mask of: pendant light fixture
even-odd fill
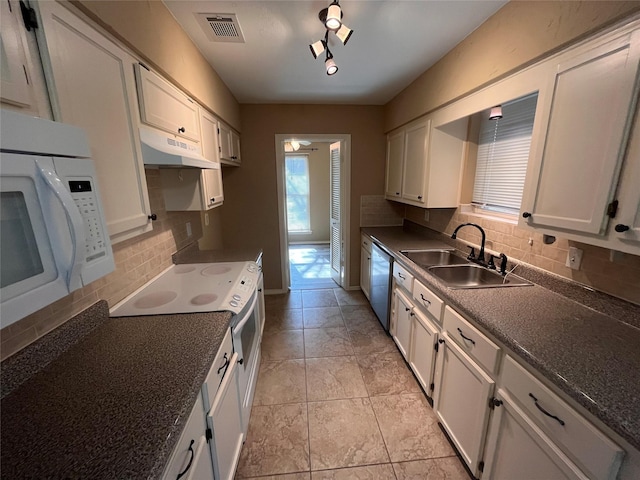
[[[328,38],[329,32],[334,32],[337,37],[344,46],[354,32],[342,23],[342,19],[343,13],[339,4],[339,0],[334,0],[328,7],[323,9],[319,12],[318,16],[320,20],[326,28],[324,39],[318,41],[309,45],[312,55],[316,59],[326,50],[325,65],[327,75],[334,75],[338,70],[337,65],[333,58],[333,55],[329,49],[329,43]]]

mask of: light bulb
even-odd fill
[[[337,4],[331,4],[328,8],[327,16],[325,23],[326,28],[330,30],[335,31],[339,29],[341,25],[341,16],[342,14],[340,6]]]
[[[334,75],[338,70],[338,68],[333,58],[327,58],[325,63],[327,75]]]

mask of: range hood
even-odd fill
[[[168,168],[172,167],[181,168],[215,168],[214,163],[204,158],[201,154],[200,147],[191,143],[149,128],[140,127],[140,136],[143,160],[145,165]]]

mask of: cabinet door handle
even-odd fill
[[[558,417],[545,410],[545,409],[538,404],[538,399],[531,393],[529,393],[529,395],[533,400],[536,407],[544,414],[554,419],[560,423],[560,425],[564,426],[565,422]]]
[[[157,219],[157,215],[153,213],[150,215],[148,215],[148,219],[153,220],[151,221],[156,221]]]
[[[414,317],[412,316],[415,316],[415,313],[413,312],[411,312],[410,315],[410,316]]]
[[[431,301],[424,297],[424,296],[421,292],[420,296],[424,303],[425,302],[429,308],[430,305],[431,307]]]
[[[398,275],[399,278],[404,280],[405,279],[407,278],[399,272]]]
[[[617,224],[615,227],[615,231],[619,233],[622,233],[627,231],[631,229],[630,228],[628,225],[621,224]]]
[[[458,331],[460,335],[463,339],[468,341],[475,345],[476,343],[474,340],[470,338],[465,336],[460,328],[457,328]]]
[[[179,133],[185,133],[185,131],[186,131],[184,127],[179,127],[178,130]]]
[[[405,306],[405,311],[409,311],[411,309],[406,307]]]
[[[227,367],[229,363],[229,359],[226,352],[225,352],[223,357],[225,361],[223,365],[217,370],[217,374],[220,374],[221,371]]]
[[[522,217],[524,218],[528,218],[532,216],[533,215],[529,212],[523,212]]]
[[[211,197],[210,199],[210,203],[212,204],[215,203],[215,197]]]
[[[422,196],[418,196],[417,198],[418,200],[422,200],[423,197]]]
[[[177,477],[176,476],[176,480],[178,480],[186,474],[190,468],[192,464],[194,457],[195,453],[193,449],[194,440],[192,439],[188,450],[190,451],[191,455],[188,464],[183,472],[179,473]]]
[[[244,361],[243,359],[239,359],[238,362],[238,364],[243,365]]]

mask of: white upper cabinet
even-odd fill
[[[21,31],[24,27],[20,25],[21,21],[20,6],[18,1],[10,0],[4,0],[0,6],[1,11],[0,50],[2,68],[0,70],[1,81],[0,96],[2,101],[24,108],[30,107],[33,103],[33,99],[28,77],[26,49],[23,42]]]
[[[199,117],[201,136],[202,156],[206,159],[212,162],[219,162],[220,152],[218,134],[218,119],[201,107],[199,109]]]
[[[241,163],[240,148],[240,136],[228,126],[222,122],[218,122],[219,149],[221,162],[230,165],[237,165]]]
[[[404,129],[393,134],[387,135],[387,153],[386,168],[385,197],[392,199],[401,199],[403,169],[404,147]]]
[[[618,202],[618,210],[615,219],[611,220],[608,239],[610,247],[617,250],[640,254],[640,108],[638,108],[626,158],[620,177],[620,187],[616,198]]]
[[[428,149],[430,120],[426,120],[407,128],[404,135],[404,156],[402,190],[402,198],[408,200],[420,203],[424,203],[425,199],[425,185],[427,180],[424,175],[428,173]]]
[[[546,86],[549,93],[536,114],[541,120],[537,135],[534,134],[521,211],[520,224],[553,231],[574,233],[594,238],[604,238],[613,208],[620,170],[627,151],[627,142],[638,97],[638,69],[640,57],[640,31],[632,31],[600,45],[561,56],[555,64]],[[638,161],[627,155],[627,161]]]
[[[135,109],[136,99],[134,68],[135,59],[122,49],[57,2],[38,2],[42,28],[38,29],[38,39],[51,99],[56,120],[79,126],[87,132],[98,178],[108,229],[113,244],[151,230],[149,200],[138,134],[139,122]]]
[[[2,104],[2,108],[14,110],[27,114],[44,118],[52,118],[47,91],[42,71],[34,29],[27,30],[21,14],[21,6],[19,0],[3,0],[0,6],[0,66],[0,100]]]
[[[436,126],[432,116],[417,121],[392,133],[387,136],[387,149],[385,198],[425,208],[437,208],[458,207],[460,177],[467,131],[467,118],[449,124]]]
[[[193,141],[200,141],[199,114],[198,105],[186,95],[161,77],[140,64],[136,64],[136,79],[138,83],[139,100],[141,121],[149,125]]]
[[[165,205],[167,211],[205,211],[223,204],[223,194],[220,164],[212,164],[216,168],[206,169],[187,168],[183,169],[170,168],[166,169],[160,169],[160,174]]]

